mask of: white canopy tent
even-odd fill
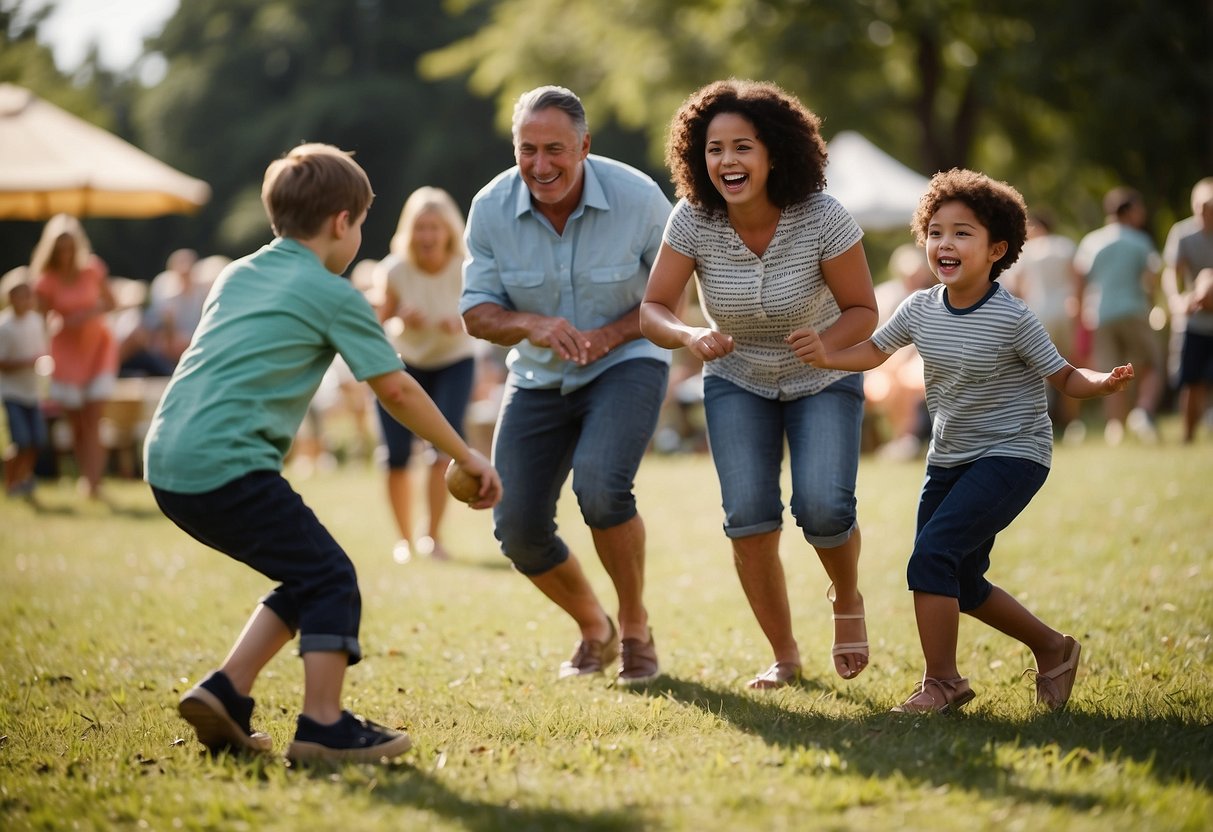
[[[0,220],[42,220],[62,211],[80,217],[144,218],[173,213],[193,213],[210,198],[208,184],[178,171],[122,139],[39,98],[24,87],[0,83]]]
[[[911,218],[920,198],[927,188],[929,180],[887,154],[859,133],[852,131],[842,131],[827,143],[828,161],[826,172],[828,185],[826,192],[839,200],[865,231],[908,229]]]

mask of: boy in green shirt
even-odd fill
[[[474,508],[489,508],[501,498],[500,478],[482,455],[468,447],[402,365],[365,297],[341,276],[356,256],[373,191],[364,171],[345,152],[328,145],[304,143],[267,167],[261,196],[277,239],[223,270],[208,298],[201,321],[157,408],[145,444],[145,476],[162,511],[188,534],[278,582],[255,610],[221,667],[181,697],[179,710],[209,750],[269,751],[271,739],[249,727],[254,701],[249,695],[261,668],[299,632],[305,679],[303,706],[287,759],[375,761],[404,753],[412,745],[408,737],[340,709],[345,668],[362,659],[358,639],[361,605],[355,570],[348,557],[281,474],[284,457],[329,364],[339,352],[359,380],[365,380],[391,415],[448,455],[482,483]]]

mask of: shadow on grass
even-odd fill
[[[713,688],[691,681],[663,679],[648,690],[704,710],[777,748],[818,748],[834,752],[850,772],[876,777],[901,776],[935,786],[961,787],[1082,810],[1097,807],[1104,799],[1094,794],[1019,787],[1008,780],[1016,764],[998,760],[999,751],[1033,750],[1034,756],[1049,755],[1051,764],[1062,770],[1083,770],[1107,761],[1131,760],[1147,768],[1156,782],[1191,783],[1207,791],[1213,786],[1213,729],[1176,718],[1119,718],[1077,711],[1045,713],[1024,722],[973,714],[917,716],[887,713],[888,702],[865,701],[877,712],[855,720],[787,710],[776,702],[764,701],[762,697]]]
[[[110,509],[113,515],[135,520],[143,520],[160,519],[165,516],[155,507],[133,506],[127,505],[111,504]]]
[[[620,811],[600,812],[577,812],[551,808],[519,807],[470,799],[454,792],[437,779],[407,764],[397,763],[386,767],[374,769],[375,787],[370,793],[375,799],[399,805],[408,805],[458,822],[462,829],[487,832],[502,830],[585,830],[589,832],[638,832],[648,827],[642,818]],[[340,767],[320,765],[300,769],[300,774],[319,780],[331,780]],[[365,783],[346,782],[347,788],[360,794],[367,794]]]
[[[463,559],[456,556],[452,558],[451,563],[463,567],[493,571],[513,571],[512,562],[504,556],[500,556],[491,560],[477,559]]]
[[[28,503],[36,514],[43,517],[52,516],[66,516],[78,514],[73,506],[64,504],[49,504],[39,500],[35,500]]]

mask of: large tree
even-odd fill
[[[1196,0],[1149,4],[1143,0],[1061,3],[1030,0],[1000,5],[962,0],[648,0],[462,0],[451,5],[455,13],[486,6],[491,12],[488,26],[425,57],[422,69],[433,78],[466,77],[473,92],[496,97],[501,121],[518,91],[539,83],[561,82],[583,94],[592,116],[647,131],[658,161],[668,119],[683,96],[702,83],[729,76],[770,79],[798,94],[824,118],[827,137],[844,128],[859,129],[911,166],[928,173],[955,165],[979,167],[1018,184],[1036,202],[1046,202],[1076,227],[1099,222],[1098,198],[1105,188],[1124,182],[1141,188],[1159,211],[1159,226],[1185,205],[1191,182],[1213,170],[1213,73],[1210,64],[1210,7]]]
[[[209,250],[236,255],[268,238],[268,226],[258,198],[261,178],[268,162],[301,141],[326,141],[352,151],[368,173],[378,196],[366,226],[363,256],[383,256],[404,199],[411,190],[425,183],[447,188],[465,207],[475,187],[501,165],[484,150],[493,141],[490,105],[469,95],[459,83],[423,81],[415,73],[416,58],[430,47],[472,32],[477,16],[455,19],[442,13],[439,0],[412,0],[407,4],[361,0],[352,4],[327,0],[191,0],[183,5],[149,46],[166,56],[168,71],[162,82],[139,97],[135,119],[153,152],[210,182],[216,196],[196,222]]]

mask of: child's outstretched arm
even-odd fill
[[[402,371],[397,371],[367,379],[368,384],[391,415],[412,432],[431,443],[439,450],[451,457],[459,467],[480,480],[481,486],[479,499],[469,505],[476,509],[489,508],[498,502],[502,495],[502,485],[498,474],[483,454],[471,448],[445,418],[429,396],[413,377]]]
[[[823,343],[819,333],[811,328],[794,330],[786,339],[800,361],[819,368],[853,371],[865,371],[880,366],[889,358],[889,354],[882,351],[869,339],[839,350],[829,351]]]
[[[1062,369],[1047,377],[1050,384],[1061,393],[1077,399],[1084,399],[1105,396],[1124,390],[1135,375],[1131,364],[1118,366],[1108,373],[1104,373],[1084,368],[1077,368],[1067,363]]]

